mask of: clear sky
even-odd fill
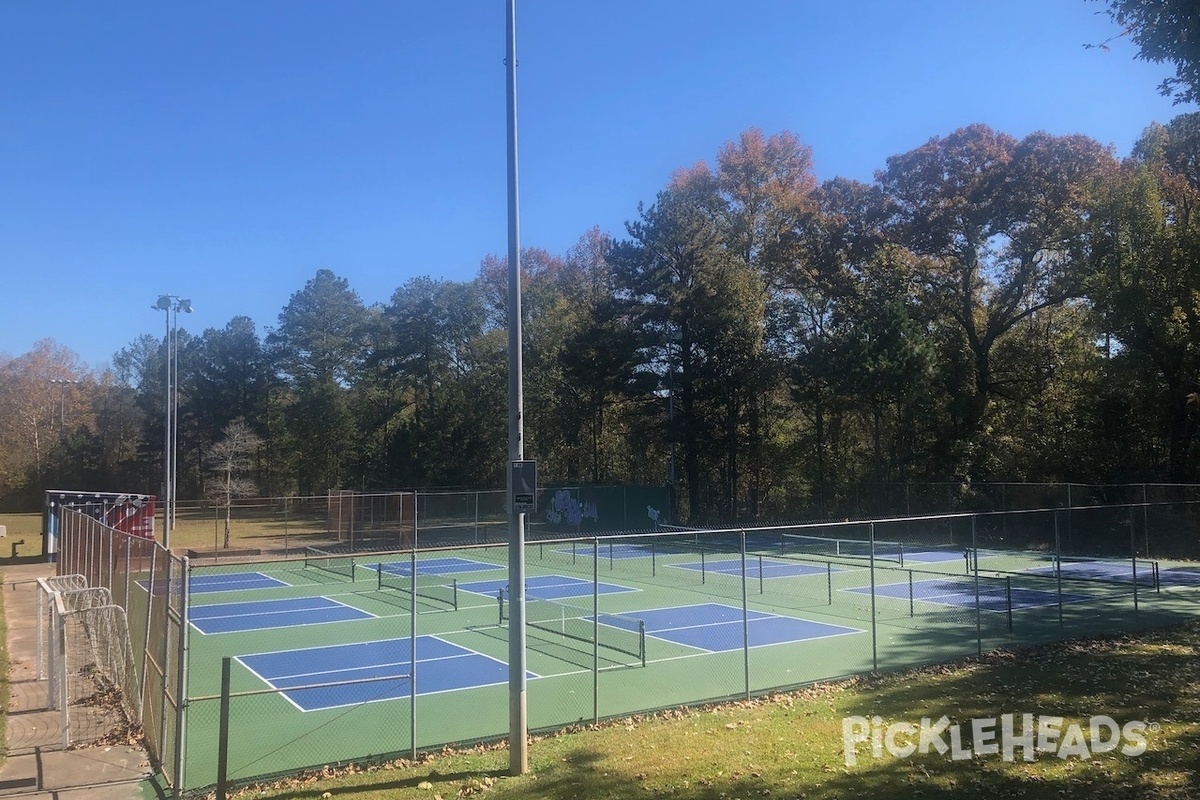
[[[484,255],[506,252],[504,0],[212,0],[200,3],[122,0],[2,0],[0,21],[0,352],[16,357],[50,336],[98,368],[143,332],[161,337],[165,318],[150,306],[162,292],[190,298],[197,310],[179,323],[194,334],[247,314],[265,333],[291,297],[322,267],[346,278],[366,303],[386,303],[396,288],[415,275],[470,280]],[[1125,40],[1105,52],[1082,48],[1117,32],[1098,3],[1081,0],[750,0],[517,0],[522,244],[562,253],[593,225],[617,235],[678,167],[713,158],[721,145],[749,127],[792,131],[813,148],[818,176],[869,180],[888,158],[965,124],[982,122],[1019,137],[1035,130],[1088,134],[1125,155],[1144,126],[1195,108],[1173,106],[1155,90],[1169,68],[1139,62]]]

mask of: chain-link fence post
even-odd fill
[[[977,654],[981,657],[983,652],[982,643],[982,625],[978,550],[977,539],[977,515],[971,515],[971,549],[974,554],[974,564],[975,616],[977,647]]]
[[[741,594],[742,616],[743,650],[744,687],[745,700],[750,700],[751,693],[749,654],[749,627],[746,558],[746,535],[744,529],[739,531],[739,548],[741,564]]]
[[[599,599],[599,582],[598,578],[599,560],[599,536],[592,536],[592,621],[593,625],[592,638],[592,674],[593,706],[593,724],[599,723]]]
[[[215,795],[217,800],[227,800],[227,777],[228,767],[231,670],[232,657],[224,656],[221,662],[221,680],[220,691]]]
[[[873,671],[878,671],[877,612],[875,561],[875,532],[874,521],[868,524],[869,548],[869,565],[871,602],[870,606],[871,618],[871,638]]]

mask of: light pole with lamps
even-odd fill
[[[177,312],[191,313],[193,309],[191,301],[174,295],[165,294],[160,296],[152,308],[166,312],[166,388],[164,448],[163,513],[163,546],[169,548],[171,531],[175,520],[175,511],[177,468],[176,457],[177,439],[178,383],[177,342]]]

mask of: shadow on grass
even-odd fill
[[[390,778],[385,777],[387,773],[382,771],[370,773],[377,779],[366,780],[361,784],[349,785],[336,791],[338,795],[351,794],[357,792],[384,792],[406,790],[418,790],[424,782],[464,785],[471,781],[498,781],[507,775],[507,771],[501,769],[441,773],[436,769],[432,769],[418,776]],[[322,796],[325,791],[324,786],[306,786],[292,790],[276,791],[271,792],[271,797],[283,800],[318,797]],[[454,793],[442,796],[456,796]]]

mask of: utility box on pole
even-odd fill
[[[511,461],[511,494],[510,498],[511,508],[518,513],[531,514],[536,512],[537,480],[536,462],[529,460]]]

